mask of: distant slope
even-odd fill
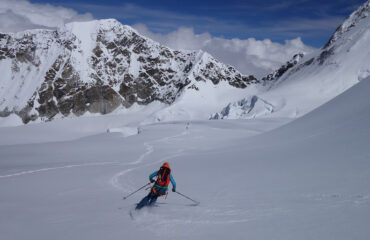
[[[290,61],[274,72],[262,79],[266,88],[256,93],[249,93],[244,97],[251,98],[255,95],[260,99],[265,100],[262,103],[260,100],[256,106],[265,105],[264,102],[268,102],[268,109],[273,109],[273,111],[266,111],[264,107],[252,110],[249,106],[244,106],[247,110],[240,110],[239,102],[243,102],[242,98],[237,101],[228,103],[218,110],[212,115],[217,115],[224,119],[229,118],[280,117],[299,117],[307,113],[340,94],[370,75],[370,1],[368,1],[355,11],[339,26],[326,45],[319,51],[306,55],[298,54]],[[231,106],[226,115],[221,112]]]
[[[368,1],[348,17],[336,31],[326,45],[317,54],[306,56],[300,60],[300,63],[288,70],[282,75],[274,79],[268,91],[261,95],[262,97],[276,106],[277,115],[286,116],[301,116],[340,94],[363,79],[370,75],[370,64],[370,1]]]
[[[271,142],[278,141],[278,139],[285,139],[289,137],[288,142],[294,142],[299,139],[302,141],[314,141],[315,139],[320,142],[328,141],[323,146],[329,147],[335,152],[346,151],[346,143],[349,149],[365,147],[370,141],[370,135],[368,123],[370,119],[370,102],[368,98],[370,90],[370,76],[338,96],[304,116],[292,122],[287,125],[268,133]],[[340,142],[343,144],[329,146],[328,142]]]

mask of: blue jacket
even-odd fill
[[[176,190],[176,183],[171,173],[170,175],[170,181],[172,185],[174,190]],[[156,175],[157,177],[158,171],[153,172],[149,177],[149,180],[152,181],[154,181],[153,177],[154,178]]]

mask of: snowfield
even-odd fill
[[[367,98],[370,91],[370,78],[367,78],[334,99],[297,120],[274,118],[266,119],[202,121],[192,121],[186,129],[187,122],[172,122],[138,125],[141,118],[119,119],[119,115],[112,115],[56,121],[47,124],[43,123],[24,126],[0,128],[1,143],[0,150],[0,239],[56,239],[247,239],[275,239],[279,240],[318,239],[370,239],[370,203],[370,103]],[[146,208],[136,214],[133,221],[128,213],[148,191],[142,190],[126,200],[121,198],[148,182],[148,175],[159,168],[164,161],[170,161],[178,191],[201,202],[195,207],[190,201],[170,191],[167,199],[160,198],[156,207]],[[130,132],[134,126],[139,128],[138,134],[127,136],[121,132]],[[87,125],[86,131],[80,131]]]

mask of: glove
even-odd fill
[[[149,181],[152,183],[156,182],[152,179]]]
[[[173,187],[172,192],[176,192],[176,188],[175,190]]]

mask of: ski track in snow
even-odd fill
[[[61,166],[59,167],[54,167],[44,168],[33,170],[24,171],[12,174],[4,175],[0,175],[0,178],[6,178],[20,176],[24,175],[37,173],[42,172],[55,170],[72,168],[79,167],[99,166],[108,165],[112,165],[120,163],[118,162],[96,162],[94,163],[78,164]]]
[[[201,206],[202,211],[199,211],[199,206],[196,206],[195,210],[199,213],[189,215],[189,208],[184,206],[176,208],[177,216],[176,218],[171,217],[171,213],[166,212],[172,209],[166,209],[167,211],[162,213],[150,214],[154,209],[144,209],[135,216],[135,220],[138,224],[138,227],[150,231],[154,234],[158,234],[158,229],[161,228],[161,234],[165,233],[169,236],[173,235],[175,238],[176,228],[186,226],[187,231],[190,233],[203,225],[213,225],[234,224],[243,223],[256,220],[278,214],[286,213],[288,211],[281,208],[261,206],[259,209],[241,209],[235,210],[235,206],[225,206],[217,204],[217,199],[221,196],[216,196],[216,198],[211,201],[205,206]],[[122,180],[128,173],[140,168],[149,167],[176,157],[180,156],[184,153],[185,149],[179,149],[175,152],[159,158],[159,160],[144,164],[138,165],[144,161],[148,156],[152,154],[155,150],[154,144],[159,143],[169,143],[174,139],[179,138],[188,134],[187,130],[182,133],[149,142],[144,142],[145,152],[142,154],[134,161],[123,165],[137,165],[137,166],[126,169],[115,174],[110,180],[110,184],[115,188],[126,193],[135,190],[137,186],[132,183],[129,178]],[[183,218],[178,218],[179,214]],[[164,213],[167,217],[162,217]],[[190,212],[194,213],[194,209]]]
[[[126,169],[115,174],[110,180],[110,184],[115,188],[121,191],[122,191],[128,192],[127,188],[131,190],[133,188],[131,184],[126,184],[124,187],[120,182],[120,178],[122,178],[127,173],[139,168],[146,167],[157,164],[164,161],[174,158],[181,155],[184,151],[184,149],[179,149],[178,151],[173,154],[168,155],[161,158],[160,160],[152,162],[151,163],[140,166],[134,167],[127,169]],[[144,153],[140,155],[138,159],[134,161],[123,165],[136,165],[142,163],[147,156],[151,155],[154,151],[154,146],[151,144],[163,142],[168,143],[172,139],[187,135],[189,133],[186,131],[182,132],[182,133],[167,137],[162,138],[158,140],[156,140],[149,142],[144,142],[145,149],[146,149]]]
[[[151,214],[154,209],[144,209],[135,216],[135,222],[137,222],[137,227],[147,230],[156,235],[160,227],[161,234],[166,233],[166,235],[176,237],[176,228],[179,227],[183,228],[185,225],[189,234],[198,228],[205,225],[212,225],[235,224],[258,220],[259,219],[286,212],[286,210],[279,208],[273,208],[264,206],[257,209],[241,209],[235,210],[235,206],[227,206],[219,205],[217,199],[223,194],[221,194],[211,201],[205,206],[196,206],[195,210],[190,210],[191,213],[197,210],[197,214],[190,214],[189,213],[189,208],[179,205],[176,210],[175,218],[171,217],[171,209],[166,208],[166,212]],[[185,149],[179,149],[175,152],[162,157],[158,160],[143,164],[144,160],[155,151],[154,143],[169,143],[174,139],[179,138],[188,134],[188,130],[181,133],[149,142],[144,142],[145,152],[142,154],[134,161],[123,165],[137,165],[137,166],[126,169],[115,174],[110,180],[110,184],[115,188],[126,193],[133,191],[137,188],[130,180],[130,178],[122,180],[128,173],[138,169],[152,166],[167,160],[175,158],[182,155],[185,151]],[[177,216],[184,216],[180,218]]]

